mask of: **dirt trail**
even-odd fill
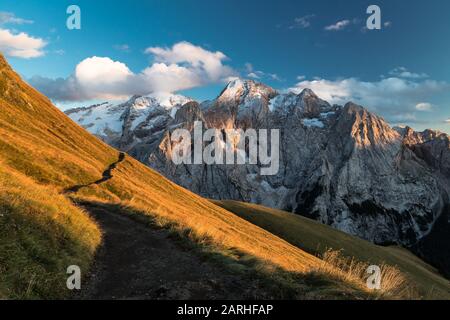
[[[207,261],[194,251],[190,251],[170,237],[169,231],[162,229],[153,228],[128,216],[121,207],[113,204],[103,204],[91,202],[76,203],[85,209],[97,222],[103,233],[103,243],[97,254],[93,268],[88,276],[84,280],[81,291],[72,298],[79,299],[198,299],[202,300],[211,299],[243,299],[270,298],[270,294],[265,294],[258,281],[240,275],[236,275],[224,270],[217,265]],[[120,153],[118,160],[107,168],[103,173],[102,179],[86,185],[78,185],[66,189],[65,194],[74,193],[90,185],[103,183],[112,178],[114,169],[125,159],[125,153]]]
[[[97,185],[105,182],[109,180],[113,177],[112,172],[117,166],[119,164],[125,159],[125,153],[120,152],[119,155],[118,160],[110,165],[102,174],[102,178],[98,180],[88,184],[82,185],[76,185],[69,188],[65,189],[63,193],[67,194],[70,193],[74,193],[78,192],[81,188],[87,187],[95,184]]]
[[[253,298],[251,292],[258,292],[254,285],[238,276],[231,275],[220,268],[203,260],[196,254],[185,249],[169,237],[168,231],[159,229],[153,229],[120,213],[120,208],[91,203],[81,204],[98,222],[104,234],[104,243],[97,256],[95,265],[91,274],[88,278],[87,285],[83,286],[81,292],[76,298],[87,299],[230,299]]]

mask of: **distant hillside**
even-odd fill
[[[405,249],[398,247],[381,247],[342,232],[307,218],[286,212],[257,205],[233,201],[214,201],[212,202],[267,230],[303,250],[314,255],[324,253],[328,248],[341,250],[344,255],[375,264],[385,263],[396,266],[408,275],[412,281],[425,293],[429,293],[433,296],[446,299],[450,299],[450,282],[438,274],[436,270],[422,261]]]

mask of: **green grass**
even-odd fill
[[[450,284],[448,280],[438,274],[436,270],[405,249],[398,247],[386,247],[378,246],[307,218],[282,211],[261,206],[233,201],[212,201],[212,202],[265,229],[307,252],[316,255],[322,255],[327,249],[342,250],[343,255],[373,264],[386,264],[397,267],[408,276],[412,283],[417,287],[424,298],[450,299]]]
[[[57,192],[54,188],[41,186],[12,169],[2,165],[0,169],[0,298],[33,299],[49,299],[63,297],[70,293],[65,286],[67,276],[66,271],[68,266],[77,265],[84,271],[88,270],[96,249],[101,239],[101,234],[94,222],[88,218],[86,214]]]

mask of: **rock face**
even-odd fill
[[[431,233],[436,221],[446,213],[446,206],[449,202],[450,152],[448,136],[431,130],[419,133],[409,128],[393,129],[382,118],[351,102],[343,106],[331,105],[307,89],[299,94],[287,93],[280,94],[270,87],[253,81],[235,80],[229,84],[215,100],[200,104],[179,96],[164,99],[164,103],[154,97],[134,97],[126,103],[115,105],[106,104],[67,111],[70,117],[112,145],[128,153],[177,183],[203,196],[216,199],[232,199],[253,202],[290,211],[310,217],[349,233],[380,244],[396,243],[408,246],[415,245]],[[280,170],[275,176],[260,176],[260,165],[175,165],[170,158],[176,143],[171,141],[170,136],[174,129],[181,128],[193,130],[194,121],[202,121],[204,128],[231,129],[280,129]]]

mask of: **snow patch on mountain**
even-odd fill
[[[151,119],[152,113],[155,109],[161,109],[165,110],[167,115],[174,119],[179,107],[193,100],[184,96],[175,94],[161,92],[157,92],[146,96],[134,96],[128,100],[117,104],[108,103],[104,103],[91,106],[67,110],[66,113],[71,119],[78,123],[90,132],[100,137],[109,142],[120,137],[123,133],[124,129],[127,125],[129,130],[133,131],[140,127],[147,128],[157,123],[161,120],[160,114],[157,119]]]
[[[307,127],[311,127],[324,128],[324,126],[325,126],[323,122],[317,118],[313,118],[309,119],[303,119],[302,121],[304,126],[305,125]]]

